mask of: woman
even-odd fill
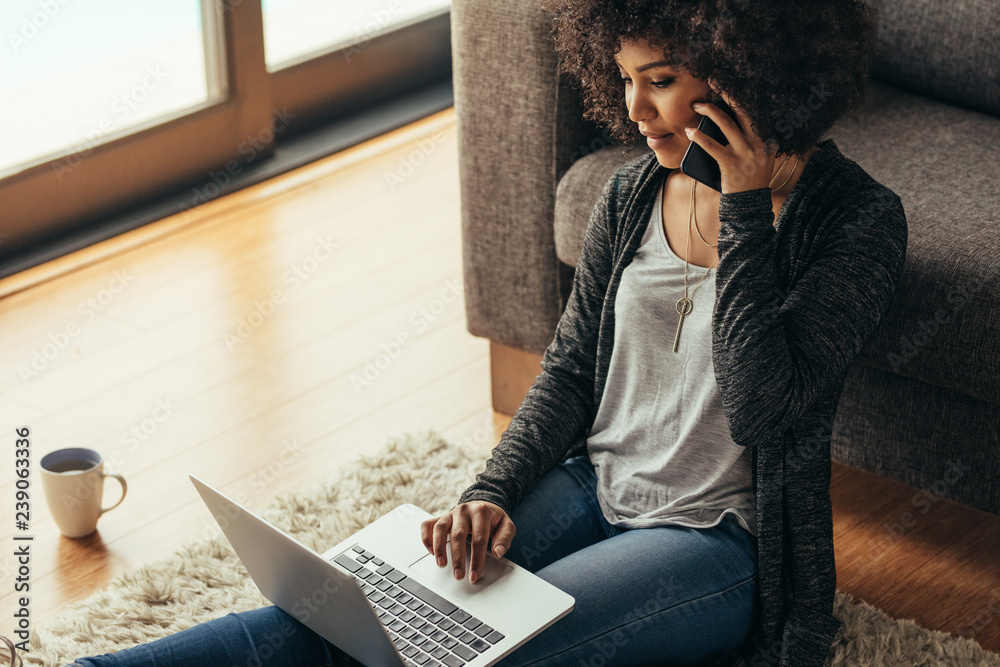
[[[421,525],[422,542],[456,578],[478,579],[488,547],[575,596],[576,608],[503,659],[498,665],[822,665],[840,622],[831,614],[835,583],[829,491],[831,422],[846,370],[879,322],[894,293],[905,260],[906,219],[898,198],[822,137],[837,119],[861,104],[876,42],[875,17],[866,5],[850,0],[824,0],[803,4],[738,0],[542,0],[552,17],[561,70],[580,80],[588,117],[606,125],[623,144],[645,136],[653,152],[631,159],[608,180],[591,216],[568,302],[537,378],[486,465],[452,510]],[[229,615],[139,647],[75,662],[80,666],[150,664],[348,665],[355,661],[275,607]],[[699,184],[678,169],[690,140],[703,147],[721,166],[721,193]],[[726,147],[694,129],[704,114],[717,123],[728,139]],[[723,101],[736,111],[736,123],[719,108]]]

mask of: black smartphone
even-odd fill
[[[683,157],[680,167],[682,172],[721,193],[721,173],[717,161],[713,158],[700,146],[692,140]],[[705,114],[698,125],[698,129],[724,146],[730,143],[718,125]],[[713,102],[735,121],[739,127],[739,122],[734,111],[723,101]]]

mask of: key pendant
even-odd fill
[[[693,305],[690,299],[683,297],[676,302],[676,310],[679,315],[678,325],[676,330],[675,339],[672,351],[677,352],[680,332],[684,317],[691,312]]]

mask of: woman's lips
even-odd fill
[[[671,140],[674,135],[672,133],[659,137],[647,137],[647,143],[649,147],[655,150],[664,146]]]

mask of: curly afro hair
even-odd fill
[[[606,127],[612,139],[630,145],[644,140],[636,124],[628,118],[621,78],[614,58],[624,40],[646,41],[652,49],[662,49],[670,66],[709,83],[713,91],[707,101],[722,104],[718,91],[724,91],[749,117],[757,134],[781,153],[803,155],[821,139],[838,118],[859,108],[865,99],[871,66],[880,49],[876,9],[861,0],[539,0],[541,8],[553,17],[552,37],[559,57],[559,72],[571,75],[580,90],[586,118]]]

